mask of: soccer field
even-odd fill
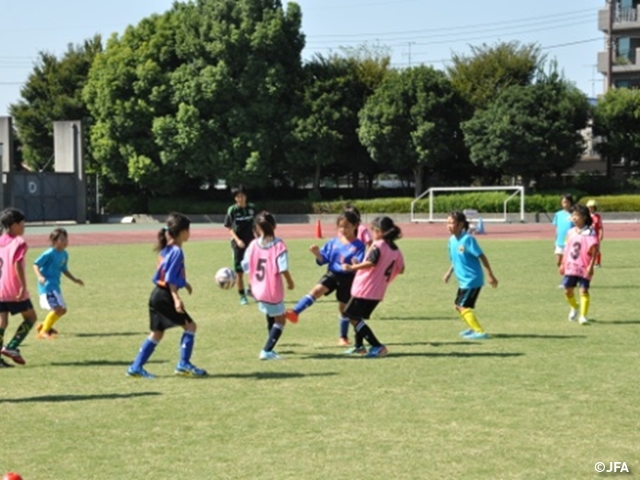
[[[183,295],[187,308],[199,327],[192,361],[212,374],[203,380],[173,377],[181,332],[170,329],[147,366],[157,380],[131,379],[124,374],[148,331],[147,301],[156,259],[150,244],[76,247],[70,237],[70,270],[87,283],[84,288],[62,280],[69,313],[55,326],[62,332],[57,340],[37,340],[33,331],[21,347],[27,366],[2,370],[0,472],[17,471],[27,480],[62,479],[339,479],[374,477],[393,479],[596,479],[595,462],[625,462],[632,472],[639,471],[637,395],[640,322],[635,304],[640,288],[640,251],[636,240],[606,240],[603,245],[603,268],[596,271],[591,290],[590,326],[569,322],[550,241],[479,239],[500,283],[498,289],[484,288],[477,303],[477,316],[492,338],[481,342],[461,340],[457,335],[465,326],[452,308],[457,282],[441,283],[448,264],[446,240],[399,240],[407,265],[406,273],[396,278],[369,323],[390,352],[384,359],[346,358],[338,345],[337,303],[326,297],[302,314],[298,325],[288,324],[276,349],[285,359],[264,363],[257,359],[266,337],[266,322],[254,303],[241,308],[236,292],[217,289],[212,279],[217,268],[231,264],[228,241],[190,242],[185,245],[188,277],[194,288],[193,296]],[[288,240],[295,290],[286,294],[289,305],[308,291],[323,273],[307,250],[311,240]],[[5,340],[12,336],[20,320],[12,316]],[[27,273],[33,298],[35,282],[30,266]],[[29,265],[42,250],[34,248],[29,251]]]

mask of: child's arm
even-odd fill
[[[479,258],[486,271],[489,278],[489,283],[493,288],[497,287],[498,283],[497,279],[494,275],[491,269],[488,259],[484,253],[483,254],[479,256]]]
[[[284,277],[287,283],[287,287],[289,290],[293,290],[295,286],[291,275],[289,271],[287,270],[288,271],[283,271],[282,274]]]
[[[444,283],[448,283],[449,280],[453,272],[453,265],[450,265],[450,266],[446,273],[444,274],[443,279]]]
[[[14,267],[16,274],[20,284],[20,286],[16,300],[19,301],[23,300],[24,292],[25,292],[26,278],[24,266],[22,262],[15,262]]]
[[[184,313],[184,306],[183,302],[180,297],[178,292],[178,288],[175,284],[169,283],[168,282],[169,289],[174,302],[174,304],[176,311],[180,313]]]
[[[587,271],[587,275],[590,277],[593,276],[594,272],[595,260],[596,262],[598,251],[599,253],[599,244],[594,244],[591,250],[590,255],[590,259]]]
[[[375,264],[371,261],[365,260],[367,261],[356,263],[358,262],[351,264],[342,264],[342,266],[343,270],[348,271],[357,271],[359,270],[371,268],[375,266]]]
[[[45,278],[42,274],[38,265],[34,263],[33,268],[33,269],[36,275],[38,282],[42,285],[44,285],[46,283],[46,279]]]
[[[326,263],[324,258],[322,254],[321,253],[320,248],[316,245],[312,245],[309,247],[309,251],[315,256],[316,260],[316,262],[320,265],[324,265],[322,264]]]
[[[75,277],[69,270],[65,270],[67,271],[63,271],[63,274],[72,281],[77,284],[84,286],[84,282],[80,279]],[[34,265],[34,270],[36,270],[36,274],[38,274],[38,269],[37,265]],[[43,283],[45,282],[40,282]]]

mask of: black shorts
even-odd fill
[[[0,302],[0,312],[8,312],[12,315],[16,315],[16,314],[25,312],[29,310],[33,309],[33,305],[30,299],[27,299],[22,301],[16,302]]]
[[[354,276],[353,274],[343,274],[327,271],[327,273],[317,282],[329,290],[325,295],[327,296],[335,291],[337,300],[342,303],[347,303],[351,297],[351,287],[353,282]]]
[[[245,242],[245,248],[239,248],[234,240],[232,240],[231,243],[232,250],[232,254],[233,268],[236,273],[243,273],[242,264],[241,266],[245,254],[246,248],[250,242]]]
[[[344,312],[344,316],[350,319],[357,320],[369,319],[372,313],[378,304],[380,300],[375,300],[352,297],[349,301]]]
[[[563,277],[561,284],[566,288],[573,288],[577,286],[583,289],[588,290],[590,287],[590,280],[582,277],[576,276],[572,276],[568,275]]]
[[[151,293],[149,301],[150,331],[162,331],[177,326],[183,326],[194,321],[186,312],[182,313],[176,311],[172,295],[169,289],[165,288],[155,287]]]
[[[455,305],[460,307],[467,308],[475,308],[475,305],[480,292],[481,288],[471,288],[469,289],[458,289],[457,294],[455,301]]]

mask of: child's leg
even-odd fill
[[[590,296],[588,287],[580,287],[580,319],[583,324],[587,316],[589,310],[590,302]]]
[[[565,290],[565,298],[568,304],[570,305],[573,310],[577,310],[578,308],[578,304],[574,295],[574,288],[572,287],[567,287]]]
[[[0,312],[0,349],[4,344],[4,333],[8,325],[8,312]]]
[[[67,312],[66,308],[60,307],[58,306],[49,311],[43,323],[40,333],[50,333],[55,323]]]
[[[365,320],[351,320],[351,321],[355,328],[356,334],[356,343],[354,346],[362,346],[362,339],[366,340],[372,347],[378,347],[382,345],[379,341],[370,327],[366,324]],[[360,345],[357,343],[360,339]]]
[[[266,313],[267,329],[268,335],[270,334],[271,330],[274,325],[275,321],[274,317],[270,316],[267,314]]]
[[[192,354],[195,342],[195,335],[197,328],[197,324],[193,321],[187,321],[183,327],[184,331],[180,341],[180,364],[190,364]]]
[[[292,310],[297,314],[299,314],[314,304],[317,299],[321,297],[329,291],[326,287],[321,284],[316,284],[308,294],[301,298]]]
[[[269,335],[265,344],[262,350],[266,352],[271,352],[274,348],[282,334],[284,328],[285,320],[285,316],[283,315],[273,316],[274,324],[270,330]]]
[[[480,324],[477,318],[473,309],[464,307],[456,306],[456,309],[461,317],[472,330],[477,333],[484,333],[484,330]]]
[[[151,331],[149,336],[145,340],[142,345],[135,359],[130,368],[130,370],[136,371],[142,369],[145,364],[150,358],[159,342],[161,341],[164,335],[164,331]]]
[[[35,323],[37,319],[36,312],[31,308],[22,313],[23,321],[17,330],[14,336],[11,340],[7,345],[7,348],[13,350],[17,349],[24,339],[25,339]]]

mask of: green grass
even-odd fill
[[[18,470],[26,480],[61,479],[307,479],[377,477],[392,479],[560,479],[597,478],[594,462],[625,461],[632,471],[639,469],[637,397],[639,322],[636,305],[640,280],[640,252],[635,241],[606,241],[602,269],[597,271],[592,290],[591,325],[584,327],[567,321],[568,308],[559,289],[551,242],[480,239],[500,282],[498,289],[484,288],[477,306],[478,317],[493,338],[485,342],[463,342],[456,334],[465,327],[451,308],[457,284],[440,281],[448,265],[444,241],[401,240],[408,270],[394,282],[369,323],[391,353],[384,359],[345,358],[337,344],[337,304],[323,299],[302,315],[300,323],[286,328],[277,350],[286,358],[280,362],[260,362],[257,357],[266,337],[265,321],[255,304],[240,308],[236,293],[217,289],[211,280],[216,269],[229,263],[228,242],[191,242],[185,246],[188,275],[195,293],[184,299],[199,328],[193,361],[213,374],[207,379],[174,378],[180,331],[169,330],[147,367],[160,378],[153,381],[127,378],[124,373],[148,331],[147,301],[155,258],[148,245],[70,248],[70,269],[87,283],[84,289],[66,281],[62,287],[71,312],[57,324],[63,335],[55,341],[37,341],[33,332],[21,349],[28,362],[26,367],[2,370],[0,472]],[[302,296],[321,275],[322,269],[314,266],[306,241],[289,241],[295,291],[286,295],[290,303]],[[19,319],[12,317],[7,337],[13,335]],[[30,259],[40,252],[33,248]]]

